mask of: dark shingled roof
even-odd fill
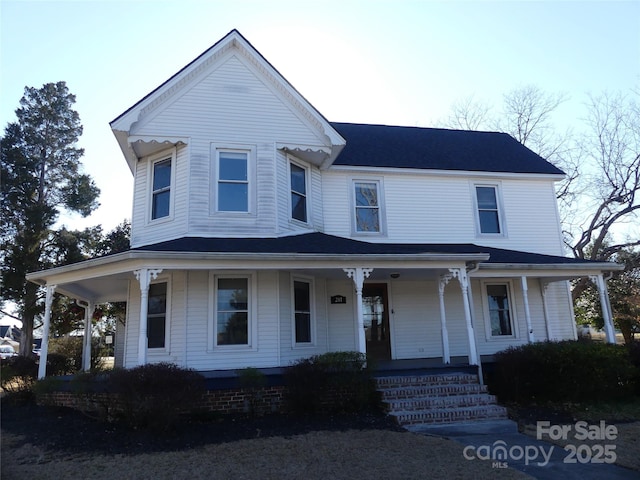
[[[549,174],[563,175],[562,171],[505,133],[456,130],[378,125],[339,123],[330,123],[346,141],[346,146],[333,164],[338,165],[449,170]]]
[[[220,238],[186,237],[131,249],[135,251],[221,253],[288,254],[363,255],[405,255],[434,253],[435,254],[490,254],[490,259],[485,263],[496,264],[536,264],[540,265],[561,264],[588,264],[592,262],[586,260],[487,247],[470,244],[418,244],[372,243],[334,236],[317,232],[276,238]]]

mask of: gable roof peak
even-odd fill
[[[232,49],[253,66],[257,72],[281,94],[283,99],[291,104],[301,115],[310,126],[320,133],[331,152],[326,162],[332,163],[346,142],[325,117],[306,100],[236,28],[231,31],[136,103],[109,123],[132,172],[139,157],[130,143],[130,136],[135,124],[143,117],[164,103],[179,90],[187,85],[197,76],[203,73]]]

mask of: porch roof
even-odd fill
[[[451,268],[479,266],[472,276],[484,277],[522,275],[560,280],[616,270],[623,266],[608,262],[598,262],[467,244],[419,244],[371,243],[316,232],[282,237],[258,238],[219,238],[187,237],[134,248],[128,251],[26,275],[28,280],[41,285],[55,284],[58,291],[68,296],[98,303],[126,300],[128,282],[134,279],[133,271],[143,268],[170,270],[289,269],[316,274],[343,276],[343,268],[363,266],[375,269],[372,278],[387,278],[393,273],[402,272],[403,279],[417,279],[434,278]]]
[[[520,268],[524,265],[538,265],[542,266],[557,265],[564,265],[573,267],[581,265],[590,268],[617,270],[620,266],[611,262],[602,262],[558,256],[489,247],[472,244],[439,244],[375,243],[356,240],[315,232],[298,235],[266,238],[229,238],[185,237],[135,248],[131,251],[223,253],[291,254],[350,255],[418,255],[437,254],[446,255],[473,255],[488,256],[488,260],[482,260],[482,264],[490,268],[504,268],[510,264]]]

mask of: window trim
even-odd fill
[[[256,194],[254,191],[256,187],[256,147],[252,145],[228,144],[223,144],[217,145],[211,144],[211,174],[210,197],[210,214],[216,216],[234,216],[238,217],[255,216],[256,212]],[[234,153],[243,153],[247,155],[247,211],[228,211],[219,209],[220,158],[220,154],[225,152]]]
[[[386,236],[386,220],[385,211],[384,192],[383,179],[379,177],[363,177],[359,176],[350,179],[349,183],[351,208],[351,227],[353,236]],[[376,185],[378,197],[378,211],[379,231],[359,231],[357,228],[357,216],[356,211],[357,207],[356,196],[356,185],[359,183],[372,183]]]
[[[502,196],[502,186],[501,182],[475,182],[471,184],[474,213],[476,236],[479,237],[490,237],[494,238],[501,237],[507,237],[506,221],[504,211],[504,206]],[[478,202],[477,191],[478,186],[479,187],[493,188],[495,193],[499,227],[500,231],[497,233],[482,232],[480,216],[480,210]]]
[[[223,271],[211,271],[209,275],[209,312],[208,316],[209,320],[208,337],[207,346],[208,352],[223,351],[257,351],[258,344],[257,337],[257,276],[255,272]],[[224,345],[218,345],[217,338],[217,303],[218,279],[233,279],[242,278],[247,279],[248,293],[248,323],[247,328],[248,340],[248,344]]]
[[[147,174],[148,192],[147,224],[155,224],[173,220],[174,216],[175,187],[176,165],[176,148],[174,148],[150,156],[148,160]],[[171,162],[170,182],[168,187],[169,195],[169,211],[168,215],[156,218],[153,218],[153,200],[155,192],[153,188],[154,178],[154,168],[156,164],[163,162],[168,160]]]
[[[289,222],[307,226],[311,224],[311,220],[310,189],[310,168],[306,165],[287,155],[288,190],[289,190],[288,202]],[[291,180],[291,166],[294,165],[304,170],[305,174],[305,195],[304,193],[306,212],[306,220],[304,221],[297,219],[293,217],[293,205],[291,199],[293,193],[299,194],[299,192],[294,192]]]
[[[496,341],[515,339],[519,338],[519,332],[517,314],[517,309],[512,281],[508,279],[504,280],[500,279],[491,279],[481,281],[482,295],[482,303],[486,340],[491,342]],[[507,294],[509,302],[509,309],[512,332],[511,335],[493,335],[491,325],[491,319],[488,298],[487,286],[492,286],[495,285],[506,286]]]
[[[165,343],[164,347],[154,348],[149,348],[148,345],[149,318],[149,314],[147,310],[147,350],[148,354],[165,354],[170,352],[170,341],[171,337],[170,333],[171,329],[171,299],[172,295],[171,280],[171,275],[163,275],[154,280],[149,283],[149,287],[155,284],[166,283],[167,285],[165,313]]]
[[[315,297],[315,284],[313,278],[299,275],[291,276],[290,295],[291,293],[291,336],[292,348],[304,348],[315,347],[317,339],[316,330]],[[296,320],[295,316],[296,312],[295,305],[295,282],[307,283],[309,286],[309,310],[310,317],[309,321],[310,335],[310,342],[298,342],[296,336]]]

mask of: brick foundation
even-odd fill
[[[284,386],[271,386],[253,389],[240,389],[214,390],[206,392],[202,397],[199,406],[203,411],[216,412],[224,414],[253,412],[258,414],[277,413],[284,411]],[[119,397],[115,394],[102,393],[78,394],[62,391],[55,391],[39,395],[37,401],[41,405],[68,407],[83,411],[108,414],[108,410],[117,410]]]

